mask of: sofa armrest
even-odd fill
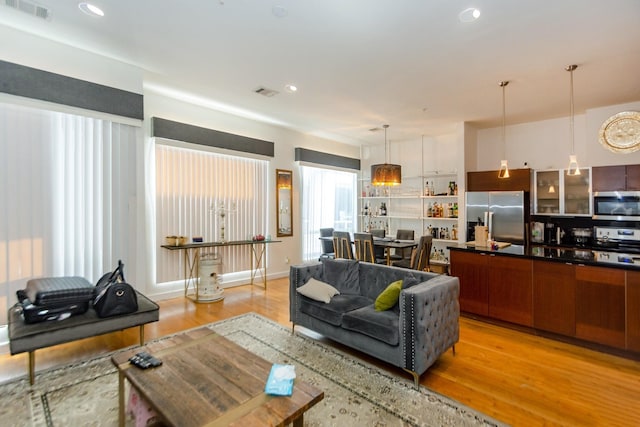
[[[400,344],[403,350],[405,369],[412,371],[420,375],[434,363],[436,359],[459,340],[459,280],[455,277],[442,275],[402,291],[400,297]]]
[[[321,262],[313,262],[306,264],[298,265],[290,267],[289,283],[290,319],[293,323],[296,323],[298,308],[298,294],[296,291],[297,288],[302,286],[312,277],[318,280],[322,280],[323,266]]]

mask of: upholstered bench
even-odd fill
[[[98,317],[96,312],[91,307],[86,313],[72,316],[64,320],[27,324],[23,320],[20,307],[12,307],[8,312],[9,328],[9,339],[10,351],[12,355],[25,352],[29,352],[29,375],[30,383],[34,385],[35,365],[35,350],[81,339],[139,326],[140,330],[140,345],[144,345],[144,325],[159,320],[159,308],[157,304],[138,292],[138,310],[132,314],[103,318]]]

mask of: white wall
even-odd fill
[[[529,167],[533,169],[550,169],[567,168],[571,148],[570,117],[506,126],[506,156],[511,168]],[[640,102],[623,104],[588,110],[583,114],[576,115],[574,119],[575,133],[575,153],[581,167],[626,164],[640,164],[640,151],[627,154],[614,153],[603,147],[599,142],[599,130],[603,122],[612,115],[622,111],[640,111]],[[502,127],[479,130],[477,134],[476,168],[471,170],[497,170],[502,156]]]
[[[142,93],[143,79],[143,71],[135,66],[49,40],[11,28],[0,25],[0,40],[3,40],[0,60],[11,62],[79,79],[98,83],[136,93]]]

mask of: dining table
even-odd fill
[[[391,249],[401,249],[403,252],[408,249],[411,250],[418,246],[418,242],[414,240],[410,240],[396,239],[392,237],[375,237],[374,235],[373,239],[375,247],[380,247],[384,248],[385,254],[386,264],[391,266]],[[327,236],[325,237],[319,237],[320,240],[328,241],[332,241],[333,237]],[[351,244],[355,244],[353,240],[351,240]]]
[[[418,242],[414,240],[408,240],[389,238],[388,237],[382,238],[374,237],[374,246],[384,248],[387,265],[391,265],[391,249],[398,249],[402,250],[403,255],[405,250],[409,249],[410,251],[418,246]]]

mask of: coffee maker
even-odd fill
[[[564,233],[562,229],[556,224],[552,223],[545,223],[544,230],[544,243],[550,245],[557,245],[561,244],[562,236]]]

